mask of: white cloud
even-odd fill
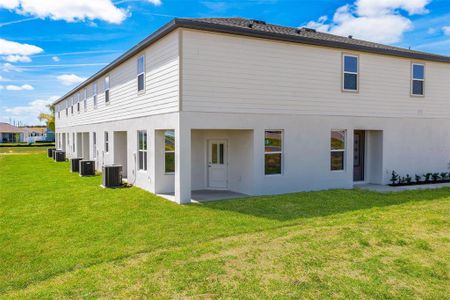
[[[54,62],[59,62],[60,60],[61,59],[57,56],[53,56],[52,59]]]
[[[20,43],[3,39],[0,38],[0,55],[6,55],[2,57],[2,59],[9,62],[31,62],[31,58],[29,56],[43,52],[43,49],[34,45]],[[1,1],[0,6],[1,8]]]
[[[32,61],[30,57],[29,56],[17,55],[7,55],[9,56],[4,56],[3,59],[4,60],[6,61],[15,63],[16,62],[20,62],[27,63]]]
[[[57,79],[64,85],[70,85],[77,84],[82,82],[87,79],[73,74],[63,74],[65,75],[61,75],[57,76]]]
[[[29,125],[33,124],[42,123],[38,121],[37,116],[41,113],[49,113],[48,105],[52,103],[60,97],[58,96],[53,96],[45,100],[41,99],[37,99],[28,103],[23,106],[7,107],[4,109],[7,114],[1,117],[5,120],[11,117],[17,119]]]
[[[410,19],[400,14],[400,11],[404,11],[411,15],[428,13],[426,6],[431,0],[357,0],[351,5],[347,4],[338,8],[335,13],[332,20],[329,22],[327,17],[323,16],[316,21],[309,22],[306,26],[317,30],[345,36],[351,35],[357,38],[383,43],[395,43],[401,40],[405,32],[412,29],[412,23]]]
[[[0,75],[0,82],[4,82],[9,81],[9,80],[5,78]]]
[[[450,36],[450,26],[444,26],[442,29],[445,35]]]
[[[16,85],[5,85],[7,86],[0,85],[0,89],[4,89],[10,91],[19,91],[30,90],[34,90],[34,87],[28,84],[25,84],[20,86]]]
[[[148,2],[156,6],[160,6],[162,4],[161,0],[148,0]]]
[[[22,69],[13,65],[10,63],[5,63],[1,65],[1,71],[6,72],[13,72],[11,71],[18,72],[22,72]]]
[[[124,9],[119,8],[113,4],[111,0],[78,0],[76,1],[70,0],[0,0],[0,8],[5,8],[14,11],[19,14],[42,18],[49,18],[53,20],[63,20],[69,22],[87,21],[97,19],[105,21],[110,23],[119,24],[123,22],[127,16],[128,12]],[[153,0],[149,2],[153,2],[158,3],[158,0]]]

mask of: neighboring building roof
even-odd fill
[[[7,123],[0,122],[0,133],[22,133],[25,131],[21,128],[19,128],[15,126],[11,125]]]
[[[439,55],[402,48],[346,37],[321,32],[317,32],[313,29],[289,27],[271,24],[267,24],[263,21],[244,19],[246,18],[175,18],[119,57],[81,84],[53,103],[56,104],[83,86],[88,84],[111,70],[123,62],[174,30],[178,28],[187,28],[208,31],[235,34],[253,37],[284,41],[294,42],[312,45],[344,49],[387,55],[402,57],[406,58],[439,62],[450,63],[450,56]]]

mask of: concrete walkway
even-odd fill
[[[446,187],[450,187],[450,183],[439,183],[437,184],[425,184],[421,185],[401,186],[394,186],[370,184],[356,184],[355,183],[354,188],[358,189],[362,189],[372,191],[384,193],[389,192],[399,192],[404,191],[415,190],[436,189]]]

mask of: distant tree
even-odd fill
[[[50,104],[46,106],[49,108],[50,112],[51,113],[40,113],[38,117],[39,120],[41,121],[45,121],[46,123],[47,128],[53,131],[55,131],[55,107],[52,105]]]

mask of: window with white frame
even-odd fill
[[[106,130],[106,132],[104,132],[104,144],[105,152],[108,153],[109,151],[109,134]]]
[[[78,113],[80,113],[80,105],[81,107],[80,100],[80,95],[79,92],[76,96],[77,110]]]
[[[283,130],[265,130],[264,149],[265,171],[265,175],[271,175],[282,174],[283,152]]]
[[[93,103],[94,109],[97,108],[97,83],[93,83]]]
[[[411,68],[411,80],[412,78],[411,87],[411,94],[417,96],[423,96],[424,94],[425,73],[425,65],[423,64],[416,63],[412,63]]]
[[[165,138],[165,173],[174,173],[175,171],[175,131],[173,130],[166,130],[164,134]]]
[[[359,60],[358,56],[344,54],[343,57],[343,67],[342,65],[343,71],[343,87],[342,87],[344,91],[358,91],[359,85],[359,80],[358,76],[359,66],[358,60]]]
[[[138,169],[141,170],[147,170],[147,131],[143,130],[139,130],[141,131],[138,131]]]
[[[330,167],[331,171],[339,171],[345,169],[345,158],[346,130],[331,130],[330,149],[331,152],[330,157]]]
[[[138,92],[146,90],[145,89],[145,58],[142,54],[137,60],[137,80]]]
[[[85,88],[83,92],[83,96],[84,102],[83,101],[84,105],[84,110],[86,113],[87,109],[87,89]]]
[[[60,111],[58,111],[58,119],[60,119]]]
[[[66,106],[65,110],[66,118],[68,115],[68,108]]]
[[[105,103],[108,103],[110,100],[110,77],[108,76],[107,75],[104,79],[104,91],[105,99]]]
[[[72,133],[72,152],[75,152],[75,133]]]

